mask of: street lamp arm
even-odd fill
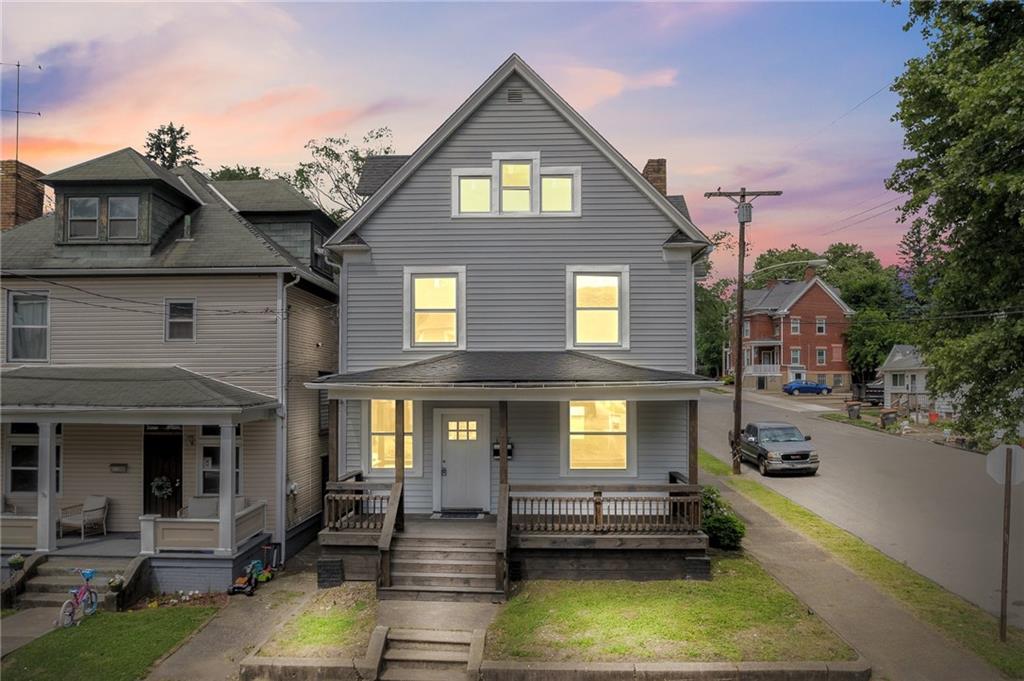
[[[829,262],[825,259],[811,259],[807,260],[790,261],[767,266],[758,270],[753,271],[744,275],[744,281],[748,280],[754,276],[776,268],[791,266],[791,265],[804,264],[817,268],[827,266]]]

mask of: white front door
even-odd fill
[[[489,410],[445,410],[441,412],[440,429],[441,509],[478,509],[490,511],[490,486],[491,446],[489,438]]]

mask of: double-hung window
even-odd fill
[[[165,303],[165,341],[194,341],[196,337],[196,299],[168,299]]]
[[[68,220],[68,239],[96,239],[99,235],[99,197],[69,197],[67,202]]]
[[[409,350],[420,348],[438,348],[465,349],[465,266],[434,268],[405,268],[404,274],[405,282],[404,349]]]
[[[139,196],[130,196],[128,197],[109,197],[108,202],[108,239],[138,239],[139,205]]]
[[[369,400],[369,426],[368,430],[370,470],[394,470],[396,457],[395,445],[396,425],[396,400]],[[409,470],[417,469],[419,455],[414,446],[414,402],[406,400],[403,404],[404,454],[404,469]]]
[[[827,348],[816,348],[816,363],[818,366],[822,366],[826,365],[827,361]]]
[[[816,317],[816,335],[826,335],[826,317]]]
[[[563,438],[562,475],[636,475],[635,428],[635,404],[622,400],[594,400],[563,403],[563,419],[562,428]]]
[[[750,320],[743,320],[743,338],[749,338],[751,334],[751,324]]]
[[[220,426],[215,426],[202,425],[200,434],[199,443],[200,454],[199,458],[198,495],[214,495],[219,493],[220,474],[223,468],[223,459],[221,455],[220,436]],[[242,469],[243,446],[241,425],[235,425],[234,477],[236,494],[241,494],[243,480]]]
[[[892,387],[905,387],[905,374],[898,373],[894,373],[892,376],[891,383]]]
[[[8,302],[8,360],[12,362],[30,361],[43,362],[48,360],[49,340],[49,300],[47,292],[31,291],[10,291]]]
[[[513,216],[538,216],[575,217],[581,215],[581,166],[548,166],[542,165],[540,152],[492,152],[490,167],[452,168],[452,216],[485,216],[490,217]]]
[[[501,213],[529,213],[532,209],[533,164],[529,161],[503,161],[500,166],[501,190]]]
[[[791,335],[799,335],[801,328],[801,321],[799,317],[792,317],[790,320],[790,331]]]
[[[801,361],[801,353],[800,348],[791,348],[790,353],[790,365],[800,365]]]
[[[15,422],[10,424],[6,439],[7,485],[6,493],[36,493],[38,489],[39,469],[39,432],[37,423],[23,423]],[[56,427],[55,457],[56,479],[56,493],[61,493],[62,465],[62,427],[59,423]]]
[[[629,348],[628,286],[628,266],[610,267],[569,266],[567,270],[568,335],[567,347],[612,347]]]

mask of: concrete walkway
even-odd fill
[[[705,473],[705,482],[717,486],[736,511],[747,522],[747,534],[743,542],[746,551],[754,557],[776,578],[870,661],[874,670],[874,677],[902,681],[1006,681],[999,672],[916,617],[902,605],[841,564],[812,541],[799,534],[728,486],[722,479]]]
[[[500,610],[500,605],[486,603],[385,600],[378,603],[377,625],[403,629],[427,629],[469,631],[480,629],[487,629]]]
[[[0,623],[0,650],[3,657],[41,636],[53,630],[58,613],[58,608],[30,608],[16,613],[3,619]]]
[[[303,604],[316,593],[315,563],[318,547],[315,541],[286,563],[288,570],[281,573],[272,581],[261,585],[253,597],[239,595],[231,597],[229,603],[199,633],[155,667],[147,678],[151,681],[222,681],[239,678],[239,664],[267,635],[271,630],[285,621]]]

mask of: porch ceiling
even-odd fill
[[[68,422],[81,421],[112,423],[212,423],[249,421],[269,417],[279,405],[276,399],[175,366],[144,367],[23,366],[1,373],[3,388],[0,401],[4,421],[42,419]]]

